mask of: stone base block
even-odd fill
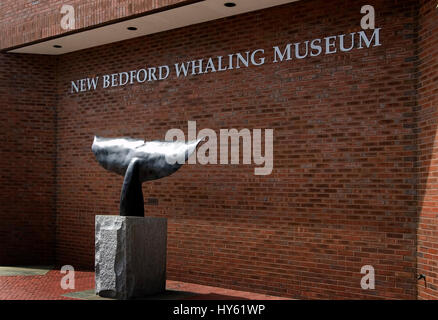
[[[121,299],[126,299],[159,293],[165,291],[166,271],[167,221],[165,218],[118,216],[101,216],[95,216],[95,279],[96,293],[100,296]]]

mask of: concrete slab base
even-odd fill
[[[95,217],[95,293],[102,297],[121,299],[127,299],[155,294],[165,291],[166,277],[167,218],[117,216],[104,216],[100,215]]]

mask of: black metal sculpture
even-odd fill
[[[127,138],[104,138],[95,136],[92,148],[97,160],[104,168],[108,170],[124,176],[124,180],[120,200],[120,216],[144,216],[144,203],[142,189],[142,182],[158,179],[168,176],[177,171],[190,156],[202,140],[183,142],[168,142],[156,141],[146,142],[142,140]]]

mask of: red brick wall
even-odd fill
[[[418,273],[426,275],[426,284],[422,279],[418,284],[418,297],[425,299],[438,299],[438,190],[438,155],[437,151],[438,101],[438,13],[436,1],[422,1],[419,18],[419,92],[418,133],[418,150],[419,188],[418,186],[419,200],[418,208],[419,214],[419,220],[417,234],[417,241],[418,251],[417,255]]]
[[[45,38],[59,35],[71,30],[62,30],[60,23],[63,15],[60,12],[62,5],[72,5],[75,10],[76,30],[78,30],[110,21],[142,13],[185,2],[186,0],[94,0],[32,0],[2,0],[0,3],[0,28],[1,32],[0,41],[0,49],[9,48]]]
[[[416,298],[416,135],[415,126],[417,50],[416,41],[417,1],[367,1],[377,9],[377,25],[382,28],[380,47],[275,64],[270,59],[263,66],[177,79],[173,76],[165,81],[73,94],[69,93],[71,80],[218,55],[264,48],[268,57],[272,57],[272,46],[360,30],[360,11],[363,1],[330,1],[312,0],[184,28],[61,56],[59,61],[57,143],[57,262],[92,268],[94,257],[94,216],[98,214],[118,214],[119,196],[123,178],[105,171],[97,164],[91,151],[93,135],[162,139],[168,128],[186,129],[188,120],[196,120],[199,128],[274,128],[274,170],[271,176],[254,176],[253,165],[188,165],[169,178],[144,184],[146,215],[167,217],[169,221],[168,257],[168,278],[173,279],[297,298]],[[361,266],[370,264],[376,269],[376,291],[365,291],[360,288]]]
[[[56,78],[55,74],[56,58],[43,56],[0,54],[0,165],[0,265],[25,264],[50,264],[54,262],[55,206],[55,134]]]

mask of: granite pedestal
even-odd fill
[[[165,291],[166,271],[167,221],[165,218],[122,216],[100,216],[95,217],[95,279],[96,293],[100,296],[121,299],[126,299],[154,294]]]

